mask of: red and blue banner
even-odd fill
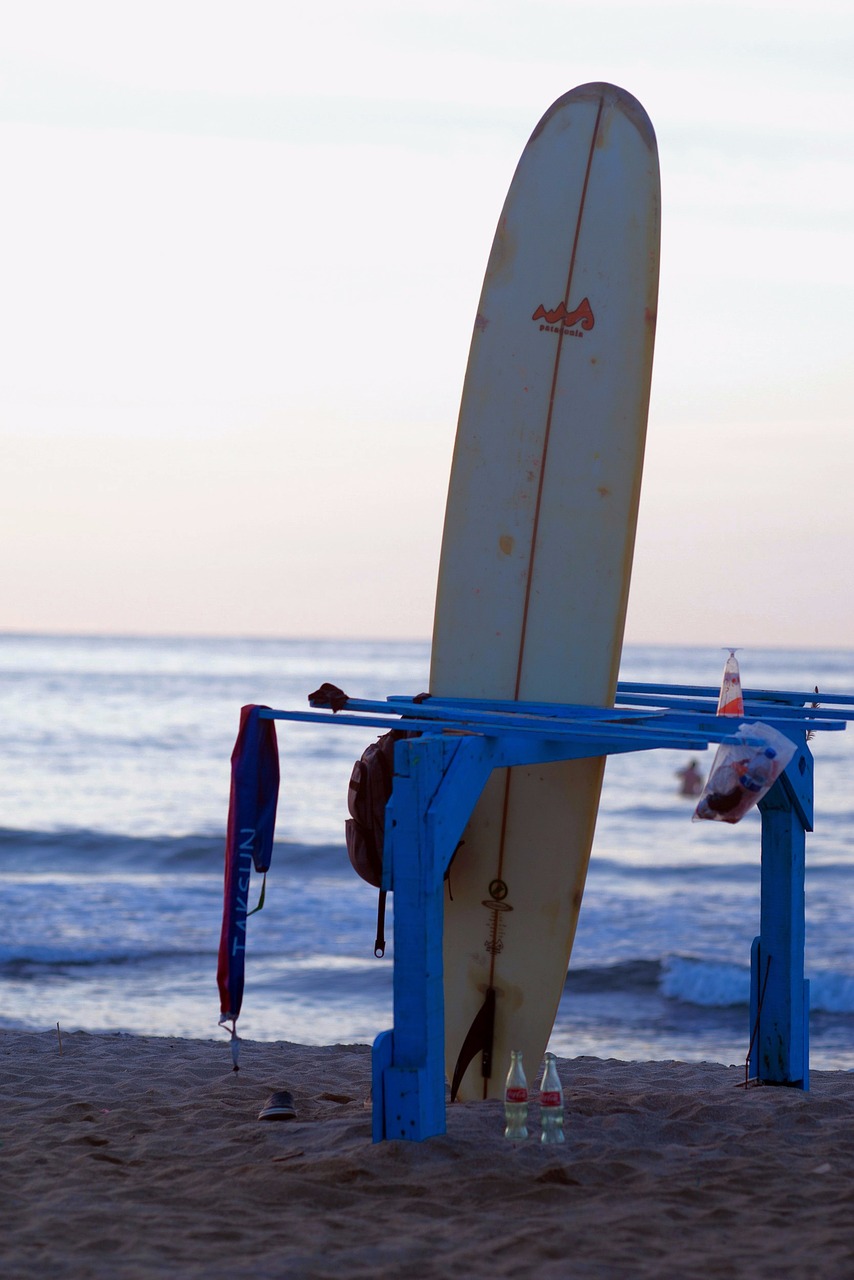
[[[225,858],[224,906],[217,975],[221,1010],[220,1023],[235,1023],[241,1008],[243,995],[249,888],[252,868],[265,874],[271,862],[280,777],[277,741],[274,720],[260,717],[261,706],[248,705],[241,709],[239,732],[231,758],[231,784]]]

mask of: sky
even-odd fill
[[[546,107],[575,84],[607,79],[641,100],[657,129],[662,177],[662,247],[658,326],[646,460],[626,636],[627,642],[854,648],[854,235],[854,9],[849,0],[617,3],[612,0],[330,0],[311,5],[284,0],[0,1],[0,631],[429,638],[447,483],[471,330],[492,236],[519,154]]]

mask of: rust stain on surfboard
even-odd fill
[[[515,260],[517,245],[516,238],[508,225],[507,216],[502,216],[496,232],[486,271],[485,282],[510,273]]]

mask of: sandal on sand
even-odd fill
[[[275,1121],[292,1119],[296,1117],[296,1111],[291,1093],[286,1091],[280,1091],[272,1094],[267,1100],[258,1117],[259,1120],[275,1120]]]

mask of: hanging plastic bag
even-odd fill
[[[744,740],[742,744],[720,744],[709,777],[694,813],[693,820],[703,819],[736,823],[765,795],[789,763],[796,750],[795,742],[770,726],[758,722],[739,726],[735,736]]]

